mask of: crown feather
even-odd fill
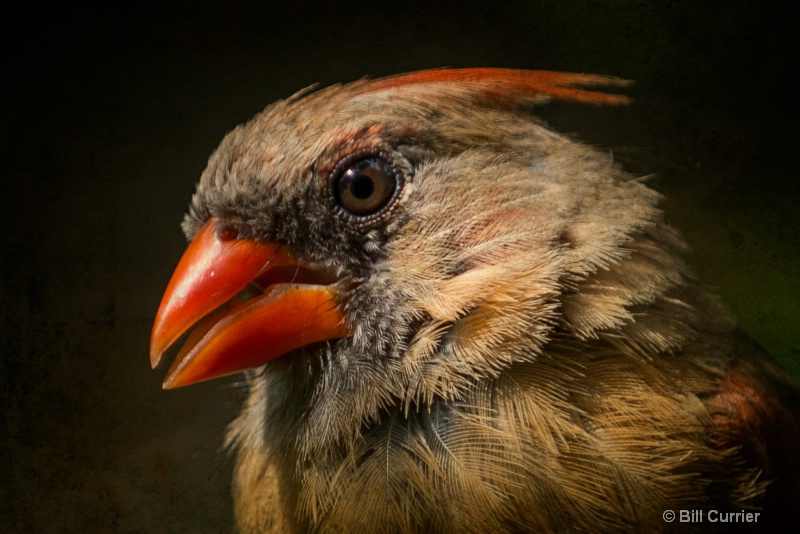
[[[632,85],[631,81],[611,76],[543,71],[494,68],[471,68],[469,69],[440,69],[426,70],[376,79],[366,83],[359,93],[387,90],[410,85],[435,84],[456,84],[469,85],[471,94],[478,100],[492,105],[519,105],[532,101],[553,99],[599,105],[621,105],[629,103],[631,99],[624,95],[585,89],[596,87],[626,87]]]

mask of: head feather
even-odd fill
[[[469,85],[476,102],[495,106],[500,105],[511,107],[526,103],[552,99],[599,105],[620,105],[630,103],[630,98],[623,95],[584,89],[588,87],[625,87],[631,85],[631,81],[611,76],[540,71],[493,68],[471,68],[469,69],[433,69],[386,77],[370,81],[362,86],[360,93],[374,92],[411,85],[436,84],[454,84]]]

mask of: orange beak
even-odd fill
[[[347,335],[343,315],[336,301],[337,292],[327,284],[336,280],[328,274],[302,266],[283,245],[239,238],[235,233],[219,228],[217,219],[210,219],[195,236],[180,261],[168,285],[157,314],[151,336],[150,359],[153,369],[160,361],[163,353],[193,325],[198,324],[178,354],[163,383],[166,390],[262,366],[295,349],[317,342],[341,338]],[[233,298],[248,287],[257,291],[263,288],[263,294],[246,301]]]

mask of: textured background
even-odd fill
[[[264,3],[227,2],[225,9],[206,1],[148,7],[137,1],[109,9],[22,7],[24,13],[2,17],[2,150],[0,166],[0,532],[224,532],[233,529],[228,491],[231,462],[220,449],[224,430],[240,399],[231,379],[168,392],[159,389],[164,371],[151,372],[146,359],[149,330],[161,293],[185,244],[178,225],[208,155],[226,132],[273,101],[313,83],[328,84],[428,67],[504,66],[613,74],[638,81],[630,91],[636,102],[626,109],[597,109],[559,103],[538,111],[557,128],[609,150],[638,173],[659,173],[650,183],[669,197],[664,207],[692,244],[698,273],[726,299],[742,326],[798,378],[800,374],[800,193],[795,162],[799,138],[797,99],[789,81],[797,75],[796,8],[775,8],[758,1],[531,1],[482,4],[392,2],[393,8],[374,5],[320,8],[299,0],[271,7]]]

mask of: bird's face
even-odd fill
[[[619,104],[624,98],[575,89],[576,84],[612,83],[612,79],[553,74],[487,70],[435,71],[340,86],[279,102],[228,134],[207,164],[183,227],[192,241],[166,293],[153,331],[152,364],[186,329],[199,322],[164,382],[167,388],[249,369],[253,387],[265,389],[264,416],[298,437],[307,452],[350,441],[388,410],[419,411],[439,401],[456,401],[477,384],[518,362],[534,360],[559,330],[584,338],[623,320],[629,300],[620,291],[611,296],[576,289],[631,254],[623,245],[657,220],[656,195],[622,173],[610,159],[552,132],[517,108],[543,96]],[[634,287],[637,275],[633,269],[619,286]]]

